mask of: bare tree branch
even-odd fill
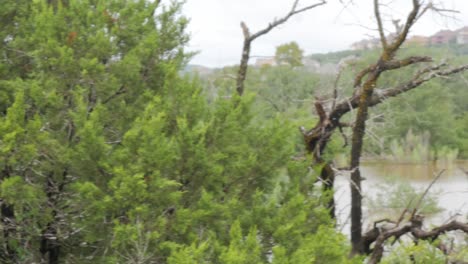
[[[362,80],[366,75],[375,70],[376,65],[375,64],[366,68],[361,71],[356,75],[354,83],[354,87],[356,88],[360,86],[361,86]]]
[[[374,0],[374,14],[376,18],[378,27],[378,31],[380,36],[380,39],[383,49],[387,49],[387,41],[385,35],[385,33],[382,20],[381,15],[379,8],[379,2],[378,0]]]
[[[299,0],[295,0],[290,11],[283,17],[279,19],[275,19],[273,22],[269,23],[267,27],[253,34],[251,34],[249,29],[245,23],[241,21],[241,27],[243,32],[244,38],[243,48],[241,58],[240,64],[237,76],[236,86],[236,90],[239,95],[242,96],[244,89],[244,83],[246,78],[248,63],[250,56],[251,45],[253,41],[259,37],[268,33],[273,29],[284,23],[288,21],[288,19],[295,15],[317,7],[326,4],[326,0],[321,0],[318,3],[306,6],[302,8],[298,9]]]
[[[402,31],[396,38],[394,42],[389,46],[388,45],[388,49],[384,49],[384,55],[388,55],[388,59],[392,59],[396,52],[407,38],[410,28],[413,26],[417,19],[420,11],[421,5],[420,0],[413,0],[413,8],[411,12],[410,12],[404,25]]]
[[[338,126],[339,131],[344,141],[343,147],[344,149],[347,145],[348,147],[348,139],[345,133],[344,134],[343,125],[342,127],[341,122]]]
[[[468,70],[468,64],[464,65],[450,69],[449,70],[432,72],[428,75],[424,77],[420,78],[415,78],[394,88],[384,90],[384,92],[378,95],[374,95],[369,105],[373,106],[378,104],[382,102],[387,98],[394,97],[398,95],[413,89],[420,86],[425,83],[435,78],[445,77],[453,75],[457,73],[463,72]]]
[[[286,22],[290,18],[295,15],[306,11],[322,5],[326,4],[326,0],[322,0],[318,3],[307,6],[300,9],[297,9],[299,2],[299,0],[295,0],[292,7],[291,11],[285,16],[277,20],[275,20],[271,23],[269,23],[267,27],[250,36],[250,41],[252,41],[261,36],[266,34],[272,30],[274,28]]]
[[[391,70],[400,69],[413,64],[423,62],[430,62],[433,60],[429,57],[411,57],[401,60],[393,60],[397,52],[408,36],[410,29],[418,19],[423,1],[419,0],[412,0],[413,6],[400,33],[398,32],[392,43],[388,44],[385,35],[378,0],[374,0],[374,10],[377,21],[380,36],[382,44],[382,52],[377,62],[361,71],[355,79],[355,86],[359,86],[365,76],[367,76],[366,80],[358,92],[358,95],[353,96],[358,109],[353,129],[352,140],[350,166],[354,171],[351,174],[351,207],[351,232],[352,254],[361,254],[365,252],[362,234],[362,202],[361,185],[360,160],[362,152],[369,107],[373,106],[373,99],[377,97],[382,100],[386,98],[379,94],[374,94],[380,76],[385,72]],[[420,80],[416,80],[410,84],[420,81],[418,85],[422,84],[424,81]],[[330,115],[331,120],[340,118]],[[426,9],[422,9],[424,13]]]
[[[413,210],[412,214],[411,215],[411,219],[414,218],[415,215],[420,206],[421,206],[422,202],[427,194],[431,188],[435,183],[441,177],[445,171],[446,170],[441,170],[438,175],[434,178],[425,190],[423,194],[422,194]]]
[[[416,215],[411,221],[411,222],[399,227],[394,228],[383,232],[379,234],[375,242],[373,252],[369,260],[368,264],[375,264],[379,263],[382,258],[384,249],[384,244],[389,238],[393,237],[398,238],[404,235],[404,234],[411,233],[416,240],[428,240],[433,241],[443,234],[450,231],[460,230],[468,234],[468,223],[463,223],[456,221],[452,221],[447,224],[434,228],[429,231],[423,231],[422,226],[423,217]]]
[[[335,108],[338,96],[338,87],[339,81],[342,75],[343,69],[343,67],[340,67],[336,76],[334,83],[333,97],[333,101],[331,109],[333,110]]]
[[[382,93],[376,94],[373,95],[370,102],[370,106],[374,106],[384,101],[389,98],[394,97],[413,89],[418,87],[427,82],[433,79],[437,78],[450,76],[458,73],[463,72],[468,70],[468,64],[456,67],[446,70],[439,70],[443,67],[446,66],[446,62],[438,65],[425,68],[417,72],[413,78],[397,86],[392,88],[384,89]],[[357,108],[359,103],[359,98],[360,92],[354,96],[343,100],[337,104],[334,111],[329,114],[330,118],[338,119],[342,117],[341,116],[355,108]]]
[[[316,101],[314,105],[318,116],[319,116],[320,120],[320,122],[325,122],[327,119],[327,114],[321,102],[320,101]]]
[[[408,66],[414,64],[424,62],[432,62],[432,58],[427,56],[413,56],[400,60],[396,60],[388,61],[385,65],[385,70],[393,70]]]
[[[427,56],[413,56],[400,60],[394,60],[386,62],[383,66],[384,71],[397,69],[413,64],[424,62],[432,62],[432,58]],[[355,78],[354,85],[355,88],[361,86],[361,85],[363,78],[371,72],[376,70],[377,64],[372,64],[374,65],[369,66],[358,73]]]
[[[125,93],[126,91],[125,86],[122,85],[116,92],[107,98],[102,101],[103,104],[107,104],[108,103],[113,99],[120,95]]]
[[[405,208],[400,215],[400,216],[397,221],[396,223],[396,227],[397,225],[398,227],[403,220],[405,215],[409,210],[409,208],[413,201],[415,197],[413,196],[408,202]]]
[[[394,237],[396,242],[403,234],[411,233],[416,241],[420,239],[434,241],[440,235],[446,232],[456,230],[461,230],[468,233],[468,223],[463,223],[452,221],[449,223],[435,228],[430,231],[426,231],[422,230],[424,216],[416,214],[417,209],[420,207],[423,200],[436,181],[443,175],[444,170],[441,170],[434,178],[420,197],[411,215],[409,222],[400,227],[400,224],[406,212],[408,212],[410,205],[414,199],[411,199],[396,222],[386,219],[381,220],[374,222],[374,227],[363,235],[363,251],[368,254],[372,254],[369,263],[379,263],[382,257],[384,248],[384,244],[389,238]],[[376,225],[381,222],[387,222],[394,223],[395,227],[389,229],[379,228]],[[373,242],[375,242],[374,248],[372,250],[370,247]]]

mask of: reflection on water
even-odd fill
[[[424,190],[442,169],[444,172],[439,180],[432,186],[432,191],[439,191],[438,206],[444,210],[437,214],[427,218],[427,224],[440,224],[448,220],[455,218],[462,220],[468,218],[468,177],[463,170],[468,171],[468,161],[459,161],[453,164],[430,163],[424,164],[410,164],[392,163],[381,161],[365,161],[361,167],[361,174],[366,180],[362,181],[362,186],[364,197],[364,205],[369,197],[374,197],[383,189],[375,187],[384,183],[390,178],[398,182],[404,182],[410,185],[417,190]],[[350,189],[349,175],[337,176],[336,182],[336,186],[335,198],[337,205],[338,224],[342,226],[344,234],[349,234]],[[369,212],[368,208],[364,208],[364,219],[368,219],[380,212]],[[364,222],[364,229],[370,223]]]

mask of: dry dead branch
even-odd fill
[[[283,17],[279,19],[275,19],[264,28],[252,34],[246,24],[243,22],[240,23],[243,32],[244,38],[243,48],[241,58],[240,64],[237,76],[236,90],[239,95],[242,95],[244,91],[244,83],[246,78],[248,63],[250,56],[251,45],[253,41],[259,37],[268,33],[273,29],[286,22],[293,16],[304,12],[325,4],[326,4],[326,0],[321,0],[317,3],[300,8],[298,7],[300,0],[295,0],[290,11]]]
[[[368,117],[368,108],[376,105],[389,98],[399,95],[415,88],[435,78],[445,77],[468,70],[468,64],[448,69],[446,63],[428,66],[419,71],[411,78],[394,87],[383,89],[378,93],[374,93],[380,76],[386,72],[401,69],[411,65],[432,62],[432,58],[427,56],[414,56],[402,59],[396,59],[397,52],[407,38],[411,28],[423,14],[430,10],[434,10],[432,4],[419,0],[412,0],[412,8],[403,25],[398,24],[397,34],[391,38],[386,38],[384,26],[379,8],[379,0],[374,0],[374,10],[382,47],[382,51],[379,59],[359,72],[356,76],[354,82],[355,91],[353,95],[339,102],[335,102],[329,112],[321,111],[326,108],[319,101],[315,105],[320,118],[317,124],[311,129],[303,133],[305,143],[309,152],[314,153],[315,163],[324,164],[321,155],[328,141],[335,130],[340,128],[340,119],[353,109],[358,109],[356,119],[353,128],[353,132],[350,168],[353,170],[351,182],[352,200],[351,234],[354,253],[363,253],[362,234],[362,215],[360,187],[361,178],[359,168],[362,146],[366,128],[365,123]],[[333,169],[329,174],[322,170],[322,181],[332,183],[334,178]],[[328,190],[334,186],[326,186]]]
[[[427,240],[432,241],[436,240],[439,236],[448,232],[458,230],[462,231],[468,234],[468,223],[463,223],[455,220],[443,225],[439,226],[428,231],[423,230],[422,226],[424,218],[419,215],[415,215],[410,222],[402,226],[393,228],[379,233],[375,240],[375,244],[372,253],[368,262],[370,264],[374,264],[379,263],[383,255],[384,248],[384,244],[388,239],[393,238],[397,239],[406,234],[411,234],[415,240]],[[375,237],[375,233],[371,235]],[[377,232],[374,229],[373,232]]]
[[[388,219],[384,219],[374,222],[373,228],[365,233],[363,236],[363,252],[370,255],[369,264],[379,263],[383,255],[384,247],[385,242],[391,238],[394,238],[394,243],[402,236],[410,233],[415,241],[422,240],[428,240],[432,242],[437,239],[440,235],[450,231],[460,230],[468,234],[468,223],[464,223],[454,220],[434,228],[429,231],[423,230],[423,226],[424,216],[415,213],[429,191],[435,183],[443,174],[445,170],[441,170],[434,178],[425,190],[419,199],[407,223],[400,226],[405,214],[410,210],[410,204],[412,203],[413,199],[409,202],[396,222]],[[394,223],[395,227],[384,229],[377,226],[380,222],[387,222]],[[370,246],[375,243],[373,248]]]

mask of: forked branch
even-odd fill
[[[264,28],[252,34],[246,24],[243,22],[240,23],[243,32],[244,38],[243,48],[241,58],[240,64],[237,76],[236,85],[236,89],[237,93],[241,96],[244,92],[244,83],[246,78],[248,63],[250,56],[251,45],[253,41],[259,37],[268,33],[273,29],[286,22],[293,16],[304,12],[325,4],[326,4],[326,0],[321,0],[317,3],[300,8],[298,7],[300,0],[295,0],[290,11],[283,17],[279,19],[275,19],[274,21],[270,23]]]
[[[458,230],[462,231],[468,234],[468,223],[463,223],[455,220],[448,223],[432,229],[433,230],[427,231],[423,230],[422,227],[423,217],[416,215],[410,222],[400,227],[396,227],[387,231],[380,233],[377,238],[375,242],[374,248],[368,264],[375,264],[379,263],[382,258],[384,249],[384,242],[393,237],[398,238],[406,234],[411,233],[415,240],[427,240],[432,241],[436,240],[439,236],[448,232]]]
[[[423,0],[412,0],[413,7],[406,20],[402,28],[398,29],[395,37],[390,44],[387,41],[381,15],[379,8],[379,0],[374,0],[374,11],[378,26],[382,47],[381,55],[377,61],[360,72],[355,79],[355,86],[361,89],[355,91],[355,95],[342,107],[348,112],[348,108],[358,106],[357,114],[353,128],[351,151],[350,167],[354,170],[351,174],[352,185],[350,185],[351,191],[351,232],[352,254],[361,254],[365,252],[365,242],[362,235],[362,197],[360,188],[362,179],[359,168],[365,134],[369,108],[387,97],[379,93],[374,94],[375,89],[382,74],[391,70],[402,69],[412,64],[424,62],[431,62],[432,58],[425,56],[417,56],[411,57],[401,60],[395,60],[396,54],[408,36],[410,30],[419,18],[427,9],[423,7]],[[426,81],[433,78],[434,75],[430,75],[423,79],[419,79],[419,76],[409,82],[399,90],[395,90],[387,91],[386,96],[393,95],[388,92],[395,92],[400,93],[401,91],[411,89],[420,85]],[[333,119],[339,120],[342,114],[337,106],[329,116]],[[361,82],[364,82],[361,88]],[[349,101],[355,101],[350,104]],[[388,239],[379,237],[379,239]],[[457,71],[452,71],[451,74]]]
[[[374,106],[384,101],[389,98],[394,97],[416,88],[433,79],[450,76],[462,72],[468,71],[468,64],[462,65],[448,69],[443,70],[447,65],[445,62],[437,65],[424,68],[416,73],[411,79],[400,84],[392,88],[383,89],[380,93],[372,95],[369,106]],[[358,107],[360,92],[350,98],[340,101],[329,115],[331,118],[338,119],[345,114]]]
[[[422,202],[429,191],[435,183],[443,175],[444,169],[438,173],[427,187],[420,197],[407,223],[401,226],[400,225],[406,212],[410,211],[410,206],[413,200],[412,198],[396,222],[386,219],[374,222],[374,227],[363,235],[364,252],[367,254],[371,254],[369,262],[370,264],[379,263],[383,255],[384,247],[385,242],[391,238],[394,238],[395,243],[402,235],[411,234],[415,241],[422,240],[429,240],[431,243],[441,235],[449,231],[460,230],[468,234],[468,223],[459,222],[454,220],[446,224],[436,227],[429,231],[422,230],[423,226],[424,216],[416,214],[416,213]],[[384,221],[396,224],[391,228],[378,228],[377,224]],[[370,248],[371,244],[375,242],[373,249]]]

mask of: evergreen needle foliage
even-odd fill
[[[179,75],[190,56],[184,49],[189,38],[185,31],[188,20],[180,15],[181,3],[176,1],[164,4],[159,1],[87,0],[35,1],[3,1],[0,16],[2,23],[0,34],[2,59],[0,63],[0,187],[2,228],[0,258],[2,263],[331,263],[352,263],[359,260],[347,258],[348,246],[344,236],[336,232],[325,208],[326,202],[313,187],[315,176],[306,160],[290,160],[297,152],[294,144],[299,136],[293,125],[278,118],[255,118],[254,96],[208,99],[197,81]]]

